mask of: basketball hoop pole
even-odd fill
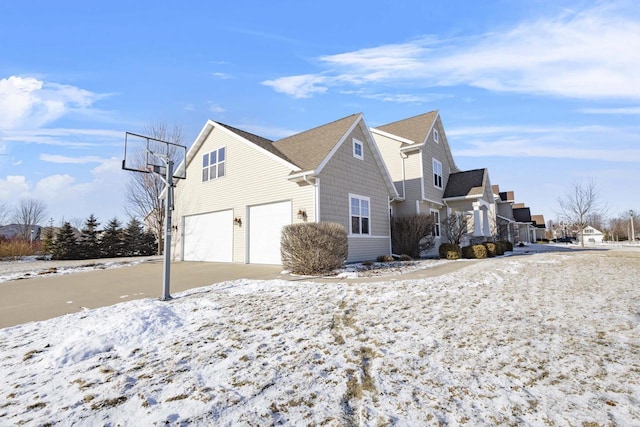
[[[164,262],[163,287],[163,292],[162,301],[170,300],[172,298],[170,294],[170,287],[171,239],[171,213],[173,209],[173,169],[174,165],[172,160],[168,159],[166,161],[167,166],[166,171],[166,184],[165,207],[165,217]]]

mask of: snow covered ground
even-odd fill
[[[640,251],[631,249],[548,252],[538,253],[537,246],[516,251],[527,255],[486,259],[453,273],[421,281],[388,280],[383,277],[376,283],[329,283],[238,280],[185,292],[167,303],[154,299],[139,300],[0,330],[0,425],[275,425],[530,425],[619,426],[640,425]]]

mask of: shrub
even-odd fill
[[[496,248],[496,254],[497,256],[501,256],[504,255],[506,246],[504,241],[499,240],[495,242]]]
[[[462,257],[466,259],[482,259],[487,258],[487,251],[485,246],[481,244],[472,245],[468,246],[462,248],[461,253],[462,251]]]
[[[400,257],[400,261],[411,261],[414,259],[410,256],[405,254],[402,254]]]
[[[429,249],[435,244],[432,235],[434,228],[434,222],[432,216],[419,214],[407,217],[403,217],[399,218],[393,217],[391,221],[392,249],[394,254],[406,254],[413,258],[419,258],[422,252]]]
[[[496,248],[496,244],[492,242],[485,242],[483,245],[485,246],[487,254],[487,257],[495,257],[497,253]]]
[[[0,259],[10,259],[17,260],[24,256],[28,256],[36,254],[38,245],[36,243],[32,244],[28,241],[17,239],[13,239],[11,240],[2,238],[0,241]]]
[[[281,254],[283,266],[294,274],[312,275],[328,273],[335,269],[343,266],[348,254],[347,230],[340,224],[324,222],[319,223],[301,223],[288,225],[282,228],[281,243]]]
[[[440,258],[452,260],[460,259],[461,255],[461,250],[458,244],[452,243],[444,243],[440,245],[438,250]]]
[[[382,263],[394,262],[394,258],[392,256],[388,255],[381,255],[377,257],[376,261]]]
[[[502,240],[498,241],[501,242],[504,246],[504,252],[511,251],[513,251],[513,243],[507,240]]]

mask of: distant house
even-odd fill
[[[577,233],[577,239],[580,243],[582,240],[582,234],[584,234],[584,245],[591,244],[599,244],[603,243],[604,236],[602,232],[598,230],[591,226],[584,227],[583,233]]]
[[[208,121],[187,153],[186,162],[187,178],[176,183],[176,197],[173,228],[178,230],[174,243],[174,258],[181,260],[273,264],[280,264],[280,236],[282,227],[292,223],[325,221],[342,224],[348,232],[348,261],[364,261],[391,252],[390,223],[389,212],[390,204],[398,195],[362,114],[355,114],[277,141],[267,139],[219,122]]]

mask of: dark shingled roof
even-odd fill
[[[219,123],[219,124],[247,140],[255,144],[269,152],[291,163],[293,163],[285,154],[281,152],[273,145],[273,141],[234,127],[223,123]]]
[[[526,207],[522,207],[520,208],[514,208],[513,211],[513,215],[516,222],[519,222],[523,223],[532,222],[530,211],[530,208]]]
[[[468,171],[458,172],[450,174],[443,197],[443,199],[473,195],[483,195],[483,183],[486,169],[477,169]]]
[[[360,116],[358,113],[343,118],[274,142],[274,147],[293,161],[293,163],[305,171],[315,170],[322,162]]]
[[[376,126],[376,129],[413,141],[414,143],[421,144],[426,140],[428,133],[431,129],[438,115],[438,111],[436,110],[430,112],[409,118],[401,120],[380,126]]]

